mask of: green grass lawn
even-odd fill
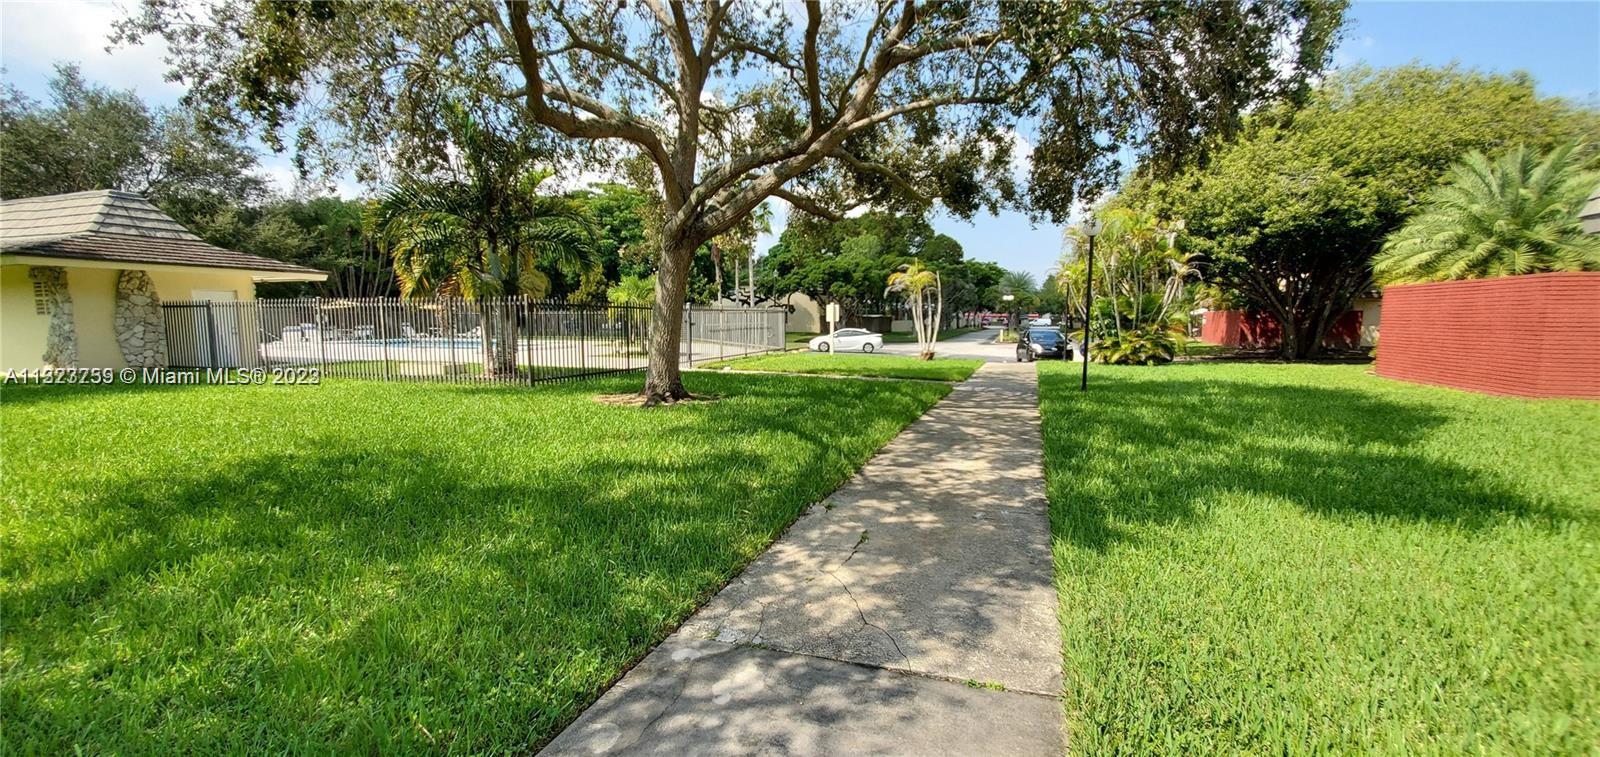
[[[755,356],[705,365],[707,369],[730,368],[737,370],[770,371],[804,374],[815,374],[948,381],[965,381],[983,362],[979,360],[943,358],[925,361],[915,357],[877,354],[837,354],[802,352],[785,353]]]
[[[4,613],[0,708],[6,753],[524,752],[548,738],[773,538],[807,505],[825,497],[881,445],[950,390],[945,385],[694,373],[684,377],[692,391],[721,396],[716,402],[646,410],[595,403],[595,393],[638,391],[638,376],[532,389],[331,381],[319,387],[5,387],[0,506],[0,600]]]
[[[1585,753],[1600,742],[1600,403],[1496,398],[1375,378],[1359,366],[1182,364],[1151,368],[1093,367],[1089,393],[1079,394],[1074,366],[1040,364],[1046,463],[1064,639],[1066,707],[1074,753],[1188,753]]]
[[[891,332],[882,334],[883,342],[888,343],[917,343],[917,338],[914,332]],[[942,330],[939,334],[939,340],[943,340],[983,330],[979,327],[963,327],[952,329]]]

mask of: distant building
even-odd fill
[[[1593,234],[1600,233],[1600,186],[1595,191],[1590,197],[1580,215],[1583,229],[1586,233]]]

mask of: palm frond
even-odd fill
[[[1600,183],[1600,173],[1581,170],[1582,145],[1569,142],[1541,156],[1520,145],[1494,161],[1475,151],[1467,155],[1447,173],[1447,183],[1434,192],[1421,210],[1389,238],[1373,262],[1374,275],[1382,283],[1447,280],[1569,270],[1600,270],[1600,237],[1583,233],[1580,217],[1582,207]]]

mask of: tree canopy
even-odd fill
[[[1119,170],[1112,156],[1125,147],[1144,149],[1166,163],[1234,127],[1243,108],[1299,91],[1326,60],[1343,5],[1302,0],[1113,4],[978,2],[785,3],[781,2],[607,2],[223,3],[197,8],[152,0],[119,27],[124,41],[160,34],[172,50],[175,75],[189,85],[189,100],[227,122],[257,125],[270,144],[281,145],[290,131],[302,157],[351,161],[368,174],[440,159],[440,103],[463,99],[492,122],[516,128],[590,164],[642,161],[660,198],[658,276],[646,392],[653,402],[684,397],[676,355],[691,262],[701,244],[733,228],[770,196],[827,219],[863,202],[882,209],[925,209],[936,199],[958,217],[1027,199],[1038,212],[1062,218],[1079,192],[1103,187]],[[1016,187],[1011,160],[1019,122],[1039,123],[1028,192]]]
[[[1521,75],[1489,75],[1458,69],[1410,66],[1378,71],[1359,69],[1333,74],[1317,88],[1304,108],[1270,107],[1253,116],[1239,140],[1214,152],[1211,160],[1165,182],[1139,176],[1115,202],[1155,208],[1162,217],[1185,220],[1195,252],[1201,253],[1206,278],[1235,294],[1245,305],[1271,312],[1283,324],[1283,356],[1303,358],[1316,352],[1327,329],[1347,309],[1353,297],[1372,286],[1371,261],[1386,236],[1400,226],[1440,183],[1449,166],[1469,150],[1502,151],[1522,142],[1543,150],[1585,134],[1595,135],[1600,116],[1560,100],[1537,97],[1532,81]]]
[[[179,108],[150,108],[134,92],[114,90],[85,81],[75,64],[58,65],[49,83],[49,103],[39,103],[7,84],[0,98],[0,197],[16,198],[115,188],[145,195],[156,203],[210,196],[239,204],[262,198],[266,192],[265,182],[253,172],[257,164],[254,152],[224,133],[202,126],[193,112]]]

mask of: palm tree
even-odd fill
[[[594,222],[582,204],[565,196],[540,194],[540,187],[552,174],[535,166],[533,152],[482,127],[457,105],[446,109],[446,120],[461,162],[455,176],[447,178],[409,177],[395,184],[369,211],[368,224],[390,252],[403,297],[461,297],[472,300],[513,296],[544,297],[549,293],[550,279],[544,268],[582,272],[599,266]],[[486,374],[503,375],[515,372],[516,325],[514,312],[502,302],[497,308],[484,303]]]
[[[747,304],[755,306],[755,245],[761,235],[770,233],[772,213],[769,206],[764,203],[759,205],[739,224],[710,241],[710,249],[713,262],[717,299],[722,297],[722,268],[725,261],[730,260],[734,263],[733,296],[736,301],[740,298],[741,268],[748,272],[749,297]]]
[[[313,267],[324,268],[335,273],[328,280],[315,286],[319,294],[328,297],[375,297],[392,295],[396,282],[390,260],[364,230],[364,202],[357,200],[344,200],[337,197],[318,197],[291,211],[294,218],[317,241]]]
[[[1001,294],[1012,294],[1020,299],[1024,296],[1032,295],[1039,290],[1034,276],[1029,272],[1013,270],[1007,270],[1001,278],[998,287]]]
[[[1020,326],[1018,316],[1023,309],[1031,307],[1030,301],[1038,291],[1036,280],[1032,274],[1024,271],[1006,270],[996,286],[997,299],[1007,311],[1009,331],[1015,333]],[[1009,294],[1013,299],[1006,302],[1003,298]]]
[[[621,278],[619,282],[608,289],[606,295],[610,304],[616,306],[611,315],[624,319],[627,327],[623,332],[625,336],[613,345],[618,352],[643,351],[647,342],[642,338],[647,334],[649,311],[655,300],[656,276],[641,277],[629,275]]]
[[[1435,191],[1421,211],[1391,236],[1373,262],[1375,276],[1382,284],[1481,278],[1552,271],[1600,270],[1600,237],[1584,234],[1579,217],[1584,204],[1600,183],[1600,174],[1582,169],[1582,150],[1576,142],[1558,147],[1542,157],[1520,145],[1494,162],[1475,150],[1449,171],[1446,184]]]
[[[608,300],[612,305],[647,308],[654,303],[656,279],[654,275],[647,277],[630,276],[623,276],[618,283],[609,288],[607,295]]]
[[[918,338],[920,358],[924,360],[932,360],[938,336],[939,325],[942,321],[943,293],[942,282],[938,272],[921,266],[920,261],[913,260],[911,264],[903,265],[888,277],[886,294],[893,292],[905,293],[909,298],[914,329]]]
[[[1088,263],[1079,253],[1087,247],[1087,239],[1081,227],[1071,227],[1066,234],[1069,245],[1057,270],[1057,279],[1078,322],[1092,322],[1095,342],[1103,344],[1096,354],[1105,362],[1162,362],[1170,360],[1187,325],[1193,299],[1192,282],[1200,277],[1194,254],[1182,251],[1177,243],[1184,226],[1181,221],[1165,221],[1153,213],[1133,208],[1121,207],[1096,211],[1103,225],[1097,241],[1100,250],[1093,279],[1094,311],[1090,314],[1083,309]]]

